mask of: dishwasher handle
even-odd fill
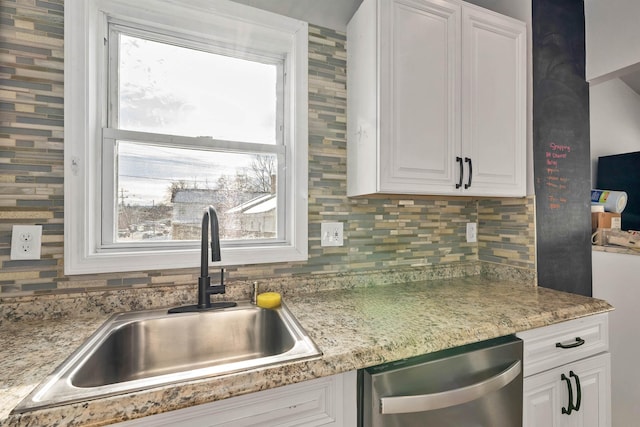
[[[464,387],[448,391],[419,395],[382,397],[380,400],[380,408],[381,414],[395,414],[420,412],[445,408],[462,404],[479,398],[493,391],[499,390],[510,383],[519,376],[522,370],[522,365],[520,359],[511,365],[506,369],[497,375],[477,383]]]

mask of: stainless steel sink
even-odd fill
[[[194,313],[169,314],[164,310],[123,313],[114,315],[75,352],[44,382],[16,407],[15,412],[21,412],[123,393],[171,383],[241,371],[258,367],[317,356],[321,353],[285,306],[273,310],[259,308],[248,303],[239,303],[236,307],[213,311]]]

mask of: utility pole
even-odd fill
[[[122,217],[122,225],[129,231],[131,223],[130,213],[125,204],[125,200],[129,197],[125,195],[125,190],[122,188],[120,188],[120,207],[118,215],[117,225],[119,229],[121,224],[120,217]]]

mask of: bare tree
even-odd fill
[[[270,193],[272,190],[272,179],[277,175],[275,156],[265,155],[255,155],[251,165],[251,178],[252,190],[256,192]]]
[[[170,197],[170,202],[174,202],[175,197],[178,192],[187,189],[187,183],[183,180],[179,180],[181,181],[173,181],[170,185],[168,191],[169,189]]]

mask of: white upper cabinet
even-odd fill
[[[463,7],[462,44],[462,156],[471,160],[472,174],[470,192],[476,195],[511,196],[525,196],[526,189],[526,24],[477,8]]]
[[[526,28],[524,23],[462,2],[435,0],[364,0],[347,27],[348,153],[348,196],[354,196],[378,193],[495,196],[524,196],[526,191]]]

